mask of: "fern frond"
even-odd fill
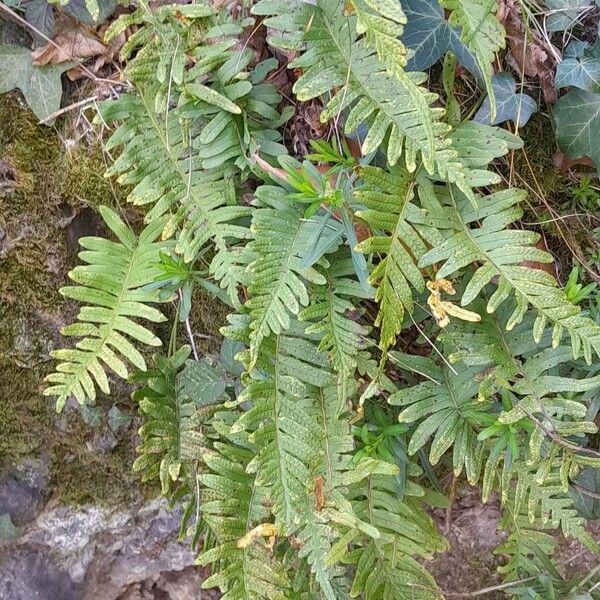
[[[404,30],[403,26],[407,20],[400,3],[393,0],[385,0],[377,2],[373,0],[350,0],[350,4],[356,16],[356,27],[357,33],[365,35],[368,43],[375,47],[378,59],[385,65],[389,74],[403,77],[403,67],[407,64],[408,52],[400,38]]]
[[[551,255],[535,246],[540,234],[520,229],[508,229],[509,225],[520,219],[523,213],[519,205],[525,194],[512,188],[483,197],[478,197],[476,207],[451,185],[447,195],[438,189],[438,195],[447,209],[434,221],[440,230],[446,229],[448,237],[445,241],[428,251],[419,261],[419,267],[425,267],[441,262],[436,278],[444,278],[474,263],[479,265],[464,291],[461,301],[462,306],[469,305],[494,278],[498,277],[498,286],[487,305],[487,312],[493,312],[514,293],[517,306],[507,324],[507,329],[511,329],[523,319],[529,304],[538,312],[538,319],[533,327],[534,339],[538,340],[547,323],[553,325],[552,345],[557,347],[564,331],[569,334],[574,357],[582,355],[590,364],[593,351],[600,356],[600,326],[582,314],[581,308],[571,303],[549,273],[524,265],[527,261],[551,262]],[[423,223],[432,223],[424,218]]]
[[[143,441],[136,450],[140,455],[133,464],[134,471],[142,473],[142,482],[159,478],[162,494],[170,497],[196,494],[195,485],[199,462],[208,443],[202,430],[203,425],[208,421],[214,411],[213,405],[222,395],[225,385],[218,372],[207,364],[190,361],[184,366],[191,349],[183,345],[171,358],[156,356],[156,367],[151,370],[136,373],[130,380],[142,386],[133,393],[133,400],[137,402],[144,421],[138,432]],[[177,491],[181,485],[185,489]]]
[[[463,165],[466,176],[467,184],[473,188],[502,183],[502,179],[498,173],[486,169],[495,159],[506,155],[509,151],[522,148],[523,142],[519,137],[499,127],[494,127],[473,121],[463,121],[448,135],[452,142],[452,147],[457,154],[457,160]]]
[[[204,452],[203,459],[209,471],[201,475],[204,499],[201,508],[203,517],[214,539],[212,546],[204,549],[197,559],[198,565],[213,565],[213,574],[203,582],[202,588],[220,587],[224,600],[246,600],[250,598],[269,600],[284,600],[289,598],[290,584],[286,571],[277,556],[272,555],[262,539],[242,546],[238,544],[254,526],[267,521],[269,517],[265,502],[266,498],[254,475],[248,472],[247,468],[253,458],[255,449],[251,445],[235,443],[235,436],[234,441],[216,442],[214,450]]]
[[[450,12],[449,23],[461,28],[461,40],[474,55],[483,77],[490,102],[492,118],[495,119],[496,105],[492,84],[493,64],[496,53],[505,47],[505,29],[496,17],[498,6],[497,0],[441,0],[442,7]]]
[[[299,502],[306,494],[306,487],[311,484],[310,458],[319,442],[319,428],[313,418],[315,406],[307,385],[321,388],[331,384],[331,376],[325,355],[317,351],[313,343],[294,334],[294,330],[288,330],[287,334],[273,335],[265,340],[261,353],[260,368],[268,373],[270,377],[252,378],[238,400],[251,402],[251,408],[240,416],[231,432],[248,431],[254,432],[252,438],[260,449],[256,459],[259,473],[259,483],[271,491],[273,510],[277,525],[287,534],[296,530],[300,519]]]
[[[349,497],[354,503],[358,516],[381,531],[381,539],[365,539],[360,546],[349,552],[346,559],[357,566],[351,590],[352,598],[364,594],[365,600],[414,600],[439,600],[443,597],[431,575],[413,556],[431,558],[433,552],[446,550],[447,541],[439,535],[434,524],[421,505],[418,498],[424,491],[417,485],[408,485],[403,499],[398,498],[396,477],[374,474],[350,489]],[[359,532],[350,532],[344,543],[358,542]],[[409,465],[410,476],[418,476],[422,471],[415,465]]]
[[[324,286],[314,286],[311,305],[299,314],[299,320],[313,322],[306,330],[306,334],[322,337],[317,349],[328,352],[337,378],[340,396],[346,399],[350,397],[357,364],[356,358],[359,351],[366,347],[369,327],[358,322],[349,316],[356,309],[356,305],[352,303],[351,298],[367,298],[370,294],[351,276],[355,273],[352,260],[340,252],[334,256],[330,267],[323,272],[327,281]]]
[[[305,53],[289,66],[303,69],[303,73],[293,87],[299,100],[305,101],[329,93],[334,94],[320,117],[323,122],[338,117],[345,109],[350,108],[345,120],[345,130],[351,134],[364,122],[369,122],[370,130],[361,148],[364,154],[377,150],[386,139],[387,159],[390,164],[396,164],[403,152],[407,168],[411,172],[416,169],[418,156],[431,174],[435,168],[450,181],[455,182],[468,196],[470,189],[465,182],[465,175],[447,138],[449,127],[441,120],[443,110],[431,106],[437,96],[420,87],[427,77],[424,73],[408,73],[396,68],[394,76],[389,75],[366,38],[356,33],[356,17],[345,15],[344,0],[319,0],[314,6],[298,1],[304,8],[296,7],[296,2],[284,3],[259,2],[254,11],[271,16],[265,20],[265,25],[289,31],[294,25],[304,31]]]
[[[161,346],[161,341],[149,330],[131,318],[136,317],[156,324],[166,320],[160,311],[148,305],[159,301],[157,294],[144,289],[158,274],[159,253],[164,244],[156,241],[165,221],[158,219],[149,224],[137,237],[115,212],[106,207],[101,207],[100,212],[106,224],[118,239],[118,242],[96,237],[82,237],[79,244],[85,249],[78,256],[87,264],[78,266],[68,275],[78,285],[61,288],[62,295],[84,304],[78,315],[78,322],[65,327],[60,331],[64,336],[81,338],[72,349],[60,349],[52,352],[53,357],[60,361],[54,373],[45,379],[52,384],[44,391],[45,395],[57,396],[57,409],[61,411],[71,394],[83,405],[88,399],[93,402],[96,397],[96,386],[105,393],[111,392],[105,369],[109,369],[125,380],[129,373],[124,358],[138,369],[146,370],[145,359],[129,339],[151,346]]]
[[[522,507],[526,507],[529,522],[533,524],[537,520],[541,521],[542,525],[549,524],[554,528],[560,527],[564,535],[578,540],[596,553],[600,553],[600,545],[585,528],[585,519],[579,515],[571,495],[564,489],[558,469],[553,468],[548,472],[544,481],[540,483],[536,480],[537,471],[524,463],[520,463],[515,467],[518,472],[514,503],[511,507],[515,515],[519,513]]]
[[[300,254],[306,246],[310,234],[303,221],[303,213],[292,205],[286,198],[287,192],[282,188],[271,186],[261,186],[256,192],[257,197],[263,206],[253,211],[251,227],[255,238],[246,246],[254,258],[247,268],[251,281],[248,291],[250,297],[245,306],[249,311],[251,319],[250,351],[251,359],[250,368],[256,363],[261,344],[271,333],[280,334],[290,327],[291,315],[298,315],[302,307],[309,304],[307,281],[322,285],[326,283],[326,278],[311,267],[304,268]]]
[[[345,497],[344,490],[349,478],[363,479],[369,472],[367,467],[358,472],[351,464],[352,439],[347,421],[343,416],[346,398],[340,395],[326,355],[318,350],[318,342],[306,334],[304,325],[293,321],[285,334],[271,335],[262,345],[256,367],[250,371],[248,384],[237,400],[250,404],[232,428],[231,432],[248,431],[257,448],[257,454],[251,466],[257,471],[257,481],[270,497],[276,527],[286,536],[293,535],[299,545],[298,556],[305,559],[324,597],[335,600],[335,582],[339,570],[326,562],[327,553],[339,536],[337,523],[350,524],[373,535],[378,533],[357,519]],[[246,327],[238,318],[235,328]],[[246,365],[251,360],[247,352]]]
[[[146,222],[151,222],[166,213],[173,213],[164,226],[162,237],[167,238],[175,234],[183,222],[175,249],[189,262],[194,259],[198,251],[210,240],[214,243],[216,251],[211,264],[211,274],[227,288],[234,301],[238,272],[229,268],[237,260],[233,247],[239,240],[249,237],[249,231],[239,224],[239,220],[249,216],[249,207],[235,206],[235,182],[226,171],[207,172],[202,170],[199,157],[191,152],[188,129],[183,124],[180,109],[171,109],[167,122],[154,113],[144,95],[124,95],[100,108],[103,119],[109,123],[120,120],[126,113],[129,117],[116,130],[107,143],[108,148],[122,146],[121,154],[108,171],[108,175],[120,174],[117,181],[134,187],[127,200],[136,205],[155,204],[146,215]]]
[[[532,525],[527,515],[522,513],[512,514],[507,511],[502,521],[503,527],[512,531],[507,539],[495,549],[494,553],[508,557],[508,561],[497,570],[505,575],[505,582],[514,581],[532,575],[536,575],[547,567],[540,560],[541,556],[549,557],[553,555],[556,543],[554,537],[543,530],[550,528],[541,524]]]
[[[380,348],[384,351],[393,344],[403,325],[405,313],[413,312],[412,286],[418,293],[425,290],[425,282],[423,276],[416,264],[431,246],[443,241],[433,228],[413,223],[415,215],[419,217],[419,208],[412,203],[414,198],[415,178],[400,167],[393,168],[388,172],[376,167],[363,167],[359,172],[361,179],[366,185],[355,193],[356,199],[366,206],[366,210],[357,211],[357,216],[363,219],[375,234],[357,245],[357,250],[363,253],[382,257],[369,277],[369,283],[377,288],[375,298],[379,305],[379,312],[375,324],[381,327]]]
[[[452,447],[454,472],[458,475],[465,468],[468,481],[473,484],[479,480],[483,456],[483,445],[477,438],[481,422],[485,422],[485,418],[490,408],[489,402],[482,402],[477,399],[478,382],[476,376],[482,369],[458,367],[452,371],[447,367],[439,368],[430,359],[421,361],[421,369],[430,379],[415,386],[399,390],[391,395],[388,400],[389,404],[404,407],[398,417],[400,422],[419,423],[411,436],[408,448],[409,454],[414,454],[431,439],[429,458],[430,462],[435,465],[446,451]]]
[[[559,369],[563,365],[568,369],[573,356],[570,349],[564,346],[551,348],[551,336],[549,331],[540,333],[538,342],[532,339],[531,332],[537,320],[531,311],[526,313],[522,321],[508,332],[505,325],[510,318],[509,306],[503,306],[496,313],[484,316],[481,323],[475,327],[465,322],[455,323],[443,337],[449,347],[455,347],[457,351],[450,354],[450,361],[461,360],[465,365],[477,366],[487,372],[480,385],[480,395],[485,387],[486,396],[498,388],[509,389],[513,395],[513,408],[499,414],[499,423],[515,423],[527,415],[540,415],[545,424],[559,434],[562,427],[566,436],[593,433],[597,430],[592,422],[566,420],[567,415],[570,419],[583,419],[587,413],[585,405],[573,399],[565,399],[561,394],[582,392],[600,387],[600,377],[576,378],[564,376]],[[555,414],[561,418],[554,421]]]

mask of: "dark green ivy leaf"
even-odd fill
[[[505,73],[502,73],[493,75],[492,82],[497,104],[495,120],[491,121],[490,101],[487,97],[475,116],[474,120],[483,123],[490,125],[497,125],[506,121],[511,121],[516,125],[520,127],[524,126],[532,115],[537,109],[537,103],[529,96],[522,93],[516,93],[516,83],[512,75]]]
[[[72,66],[72,63],[65,63],[40,67],[34,66],[32,60],[31,52],[28,48],[6,45],[0,45],[0,94],[19,89],[22,93],[27,103],[38,119],[42,120],[59,109],[62,93],[61,74]]]
[[[481,80],[480,73],[474,57],[460,40],[460,29],[449,25],[446,19],[442,8],[437,0],[403,0],[402,7],[407,17],[408,22],[404,27],[404,32],[401,39],[404,44],[415,53],[409,60],[406,67],[408,71],[421,71],[428,68],[434,64],[448,52],[452,52],[457,58],[459,63]]]
[[[576,41],[569,44],[563,60],[557,67],[555,81],[555,87],[558,89],[565,87],[570,86],[589,91],[598,91],[600,84],[600,44],[596,43],[592,49],[588,49],[581,45],[581,42]]]
[[[199,406],[206,406],[216,403],[224,393],[226,388],[226,384],[222,370],[212,365],[207,358],[198,361],[188,360],[184,369],[177,377],[177,385],[179,393],[194,401]]]
[[[554,117],[558,144],[569,158],[576,159],[588,156],[592,159],[597,168],[600,168],[600,94],[584,90],[576,89],[571,91],[557,101],[554,111]]]

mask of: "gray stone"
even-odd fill
[[[17,552],[9,551],[0,552],[0,599],[5,600],[79,600],[79,595],[74,584],[67,573],[56,566],[44,551],[24,545]]]
[[[15,525],[20,526],[34,519],[44,506],[48,475],[46,465],[41,461],[28,461],[0,476],[0,514],[8,514]]]
[[[19,581],[0,589],[0,600],[42,599],[46,600],[47,596],[36,596],[27,586],[26,568],[29,564],[55,581],[55,595],[50,597],[54,600],[116,600],[128,593],[132,599],[135,595],[163,600],[196,600],[200,585],[199,573],[194,568],[187,570],[180,583],[177,575],[192,565],[195,557],[187,541],[177,540],[181,511],[168,509],[163,499],[155,499],[137,508],[87,506],[78,508],[61,505],[55,500],[50,501],[21,537],[3,550],[13,549],[16,563],[5,570],[0,565],[0,573],[11,573],[10,580],[19,577]],[[22,590],[29,590],[32,595],[26,596]],[[161,578],[162,573],[169,573],[168,577]]]

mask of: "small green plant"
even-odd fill
[[[591,180],[589,177],[583,176],[580,180],[577,186],[573,186],[570,191],[572,199],[571,208],[579,208],[595,214],[600,207],[600,192],[594,187],[592,187]]]

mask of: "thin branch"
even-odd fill
[[[60,109],[40,120],[39,124],[44,124],[49,122],[53,120],[57,117],[70,111],[85,105],[93,103],[99,99],[98,94],[93,96],[89,97],[70,105]]]

